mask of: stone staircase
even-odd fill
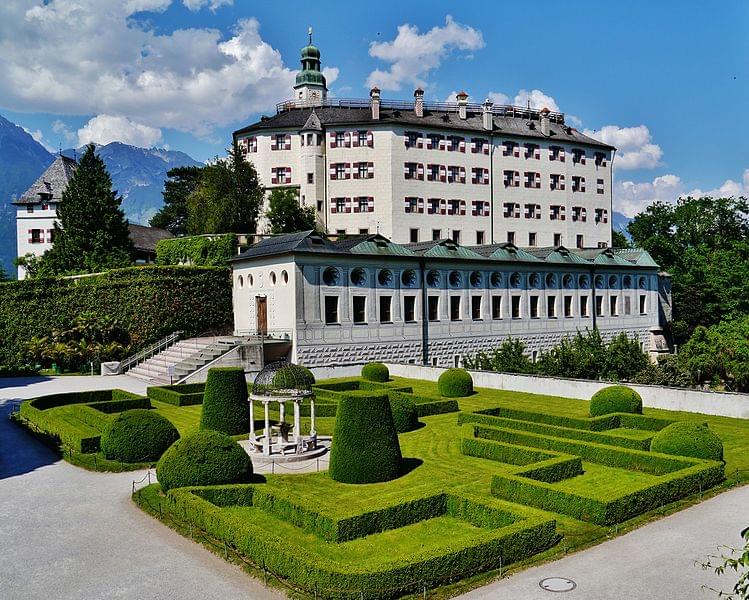
[[[167,385],[178,381],[226,353],[237,345],[239,340],[229,336],[224,337],[210,337],[192,338],[178,341],[159,353],[139,363],[134,367],[126,371],[126,374],[146,381],[155,385]]]

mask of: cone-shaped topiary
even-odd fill
[[[152,410],[142,409],[134,409],[124,411],[110,420],[101,437],[101,450],[108,459],[131,463],[156,461],[180,436],[176,428],[168,419]]]
[[[363,366],[361,373],[361,377],[366,380],[374,382],[387,382],[389,379],[389,372],[388,368],[385,364],[378,362],[370,362]]]
[[[669,425],[657,433],[651,441],[651,451],[674,455],[685,456],[719,461],[723,460],[723,445],[721,439],[712,431],[708,427],[706,423],[676,422]]]
[[[370,483],[386,481],[396,478],[400,474],[402,457],[390,404],[386,394],[368,396],[344,396],[340,401],[337,409],[329,467],[329,474],[332,479],[345,483]]]
[[[164,453],[156,467],[157,477],[163,491],[179,487],[213,485],[248,482],[253,474],[251,459],[238,443],[227,435],[216,431],[203,430],[189,435],[179,440]]]
[[[590,402],[590,416],[599,416],[618,412],[642,414],[642,400],[639,394],[631,388],[624,386],[610,386],[600,390],[593,395]]]
[[[394,397],[390,397],[390,403],[394,424],[397,432],[402,433],[414,430],[418,425],[418,417],[415,404],[411,399],[404,396],[394,395]]]
[[[219,431],[230,435],[234,435],[247,432],[250,428],[249,417],[249,409],[247,385],[243,369],[237,367],[209,368],[205,389],[201,415],[200,429]]]
[[[438,389],[440,394],[445,397],[464,397],[473,394],[473,383],[471,375],[465,369],[451,368],[441,374],[438,380]]]

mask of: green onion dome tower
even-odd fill
[[[320,51],[317,47],[312,44],[312,28],[310,27],[308,32],[309,38],[309,44],[301,49],[301,61],[302,69],[296,76],[296,81],[294,86],[296,103],[312,106],[320,105],[327,99],[327,89],[326,80],[321,70]]]

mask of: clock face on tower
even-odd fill
[[[320,95],[318,91],[311,91],[310,96],[313,99],[319,99]]]

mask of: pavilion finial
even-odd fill
[[[312,45],[312,37],[313,29],[310,25],[310,27],[308,27],[309,45]]]

